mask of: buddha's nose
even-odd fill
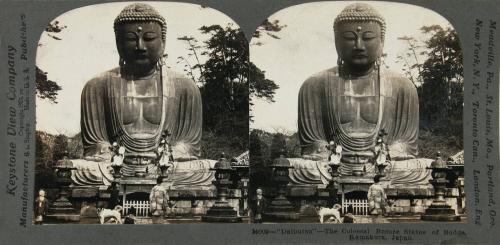
[[[144,40],[143,42],[142,38],[138,38],[136,48],[137,50],[144,51],[145,49]]]
[[[364,42],[363,41],[361,37],[358,37],[357,39],[356,37],[355,46],[354,45],[355,49],[364,50],[365,48]]]

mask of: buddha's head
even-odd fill
[[[114,22],[114,28],[118,52],[120,56],[120,65],[128,68],[137,73],[146,73],[152,70],[160,60],[164,53],[166,34],[166,23],[164,18],[150,5],[139,3],[126,6],[116,18]]]
[[[370,5],[362,3],[356,3],[346,7],[336,18],[334,22],[335,43],[337,52],[339,56],[339,65],[344,64],[355,69],[365,69],[373,66],[377,60],[381,57],[383,46],[386,26],[384,18]]]

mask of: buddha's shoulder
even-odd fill
[[[167,69],[166,70],[166,74],[169,78],[170,79],[181,80],[179,81],[185,82],[194,83],[193,79],[190,78],[184,74],[178,71],[169,68]]]
[[[313,86],[322,84],[326,82],[331,82],[337,80],[338,80],[339,76],[338,68],[337,67],[333,67],[316,73],[307,78],[304,82],[302,86]]]
[[[415,89],[415,87],[411,81],[400,73],[387,69],[383,69],[381,73],[381,77],[382,76],[384,80],[389,81],[393,84],[391,85],[401,88],[411,89]]]
[[[103,86],[110,77],[119,75],[119,67],[117,67],[100,73],[96,75],[87,82],[85,86],[88,87],[92,87]]]
[[[184,74],[177,71],[171,69],[167,69],[166,72],[166,76],[167,76],[169,80],[173,81],[177,89],[178,88],[186,88],[184,89],[191,88],[198,88],[195,83],[193,79],[190,78]]]

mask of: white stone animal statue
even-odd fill
[[[323,223],[324,219],[324,217],[329,216],[333,218],[335,223],[342,223],[341,216],[340,218],[340,213],[341,205],[337,204],[335,204],[333,208],[329,208],[321,207],[317,210],[319,218],[320,223]]]
[[[117,205],[114,209],[98,209],[98,215],[100,219],[100,223],[103,224],[104,224],[106,218],[113,218],[118,222],[116,223],[122,224],[121,216],[122,206]]]

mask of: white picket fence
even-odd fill
[[[136,212],[135,216],[140,217],[146,217],[149,215],[150,207],[150,202],[145,200],[126,200],[123,209],[123,215],[127,215],[129,212],[131,207],[135,207],[136,211]]]
[[[369,207],[368,200],[366,199],[345,199],[344,198],[342,208],[343,206],[343,212],[346,213],[347,211],[348,206],[351,205],[353,206],[353,214],[356,215],[368,215],[369,213]]]

